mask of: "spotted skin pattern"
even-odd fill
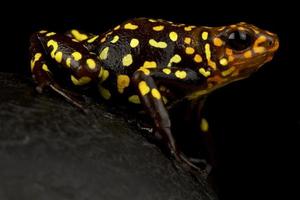
[[[194,100],[206,95],[215,89],[234,81],[247,77],[265,63],[271,60],[279,45],[277,35],[244,22],[229,26],[217,27],[195,26],[175,23],[158,19],[137,18],[123,23],[102,34],[96,35],[73,29],[63,34],[44,30],[34,33],[31,38],[31,70],[33,77],[37,83],[37,89],[41,92],[45,87],[49,87],[76,105],[80,106],[70,94],[55,81],[55,73],[61,71],[68,75],[64,78],[76,87],[98,85],[99,92],[105,100],[119,100],[136,105],[140,105],[148,112],[154,123],[154,127],[175,157],[193,167],[196,167],[186,159],[178,149],[171,132],[171,124],[168,113],[167,107],[183,99]],[[231,32],[245,32],[251,39],[250,45],[241,50],[234,49],[229,43]],[[203,132],[208,132],[208,122],[202,118],[201,126]]]

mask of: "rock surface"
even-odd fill
[[[98,104],[87,105],[88,111],[87,115],[80,111],[60,97],[49,92],[40,95],[35,92],[31,80],[16,75],[0,73],[0,200],[32,200],[36,199],[43,200],[87,199],[91,200],[98,199],[113,200],[118,199],[143,200],[166,200],[170,199],[187,200],[213,200],[218,198],[204,182],[194,178],[185,171],[177,167],[154,145],[150,144],[135,126],[127,121],[124,116],[119,115],[106,105]]]

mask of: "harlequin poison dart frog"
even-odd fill
[[[77,88],[96,85],[104,100],[117,100],[131,104],[138,105],[148,113],[153,122],[153,127],[171,153],[175,158],[193,169],[197,168],[178,148],[171,131],[171,123],[168,111],[168,105],[183,99],[190,100],[198,99],[227,84],[247,77],[258,69],[265,63],[271,60],[279,45],[278,37],[272,33],[243,22],[227,26],[213,27],[178,24],[168,21],[143,18],[137,18],[122,23],[102,34],[92,34],[73,29],[64,34],[43,30],[33,34],[30,41],[31,65],[32,78],[37,82],[37,91],[41,92],[45,88],[50,88],[77,106],[81,107],[68,90],[64,89],[56,78],[57,73],[65,74],[63,78]],[[201,123],[202,132],[208,131],[208,122],[202,118]]]

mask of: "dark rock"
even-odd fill
[[[150,144],[135,126],[127,122],[126,118],[113,112],[104,104],[94,104],[87,106],[88,113],[86,114],[76,108],[57,95],[47,92],[41,95],[37,94],[34,90],[31,81],[17,75],[0,73],[0,200],[29,200],[37,199],[41,200],[84,199],[103,199],[107,200],[114,199],[150,199],[211,200],[216,199],[215,195],[203,181],[194,178],[186,171],[178,167],[161,152],[157,146]]]

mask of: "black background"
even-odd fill
[[[222,3],[214,1],[193,1],[189,0],[179,1],[140,1],[136,2],[126,1],[84,1],[24,2],[24,7],[13,1],[7,8],[5,12],[1,12],[1,35],[2,62],[0,71],[20,73],[29,76],[29,67],[28,46],[30,33],[42,29],[46,29],[57,32],[75,28],[101,33],[127,19],[135,17],[142,17],[161,18],[176,22],[189,24],[215,26],[245,21],[278,34],[280,39],[280,49],[272,62],[268,63],[258,72],[246,80],[234,83],[210,95],[207,107],[212,129],[216,135],[220,160],[221,162],[220,179],[221,195],[227,199],[270,199],[274,197],[281,197],[288,200],[293,190],[292,180],[296,180],[295,167],[295,162],[298,158],[296,151],[297,144],[296,135],[300,133],[299,99],[297,95],[299,91],[299,66],[296,48],[299,43],[299,35],[297,30],[299,23],[296,10],[290,2],[286,1],[270,2],[262,1],[258,2],[248,1],[223,1]]]

